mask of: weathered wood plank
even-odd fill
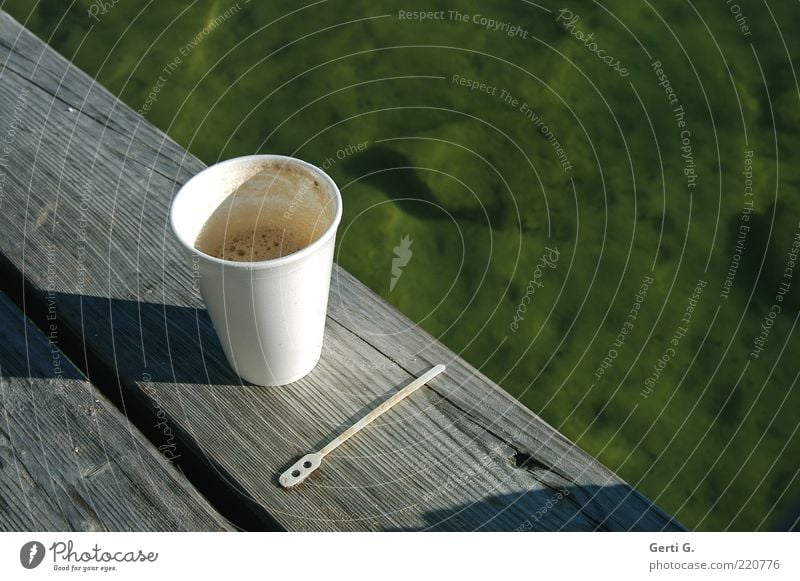
[[[51,289],[63,330],[83,339],[87,352],[105,363],[118,376],[125,398],[142,398],[169,417],[185,446],[200,450],[209,466],[290,530],[375,530],[416,528],[513,530],[680,529],[680,525],[425,333],[341,269],[335,269],[323,357],[312,375],[290,386],[269,389],[243,384],[228,368],[179,250],[166,228],[169,203],[180,184],[204,166],[4,14],[0,19],[0,111],[7,120],[21,107],[21,121],[9,159],[0,218],[0,250],[41,297]],[[281,490],[276,477],[299,456],[320,445],[388,391],[439,361],[448,364],[448,371],[326,459],[326,464],[298,489]]]
[[[56,337],[47,338],[30,324],[6,295],[0,293],[0,530],[76,530],[80,531],[179,530],[224,530],[230,528],[226,522],[175,469],[63,355],[54,343]]]
[[[342,269],[336,269],[332,285],[330,315],[358,337],[368,337],[373,347],[403,367],[409,367],[415,372],[440,361],[448,364],[448,373],[432,389],[455,406],[466,420],[480,426],[510,450],[516,464],[532,472],[537,479],[553,489],[570,489],[573,500],[581,504],[584,515],[614,530],[627,529],[631,522],[631,515],[636,514],[637,526],[647,529],[660,528],[664,514],[652,509],[652,503],[635,492],[605,467],[572,443],[543,420],[521,405],[504,391],[375,294],[360,291],[357,280]]]

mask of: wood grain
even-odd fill
[[[225,530],[230,528],[226,522],[175,469],[57,349],[57,336],[46,337],[31,325],[5,295],[0,294],[0,530],[118,531]]]
[[[280,389],[243,385],[229,369],[198,295],[193,290],[189,268],[166,227],[170,200],[181,184],[204,165],[6,16],[0,18],[0,110],[5,120],[22,111],[7,166],[0,216],[0,251],[34,290],[36,309],[47,309],[49,291],[63,332],[78,338],[81,359],[102,361],[120,384],[104,386],[167,416],[184,448],[198,451],[209,475],[230,486],[233,498],[250,499],[288,530],[629,530],[680,530],[680,525],[341,269],[335,267],[323,355],[318,367],[305,379]],[[286,491],[278,486],[278,475],[308,450],[316,449],[408,379],[436,363],[445,363],[449,369],[339,449],[301,486]]]

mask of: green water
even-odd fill
[[[436,5],[444,19],[421,22],[400,17],[399,11],[421,10],[422,4],[330,0],[308,5],[274,2],[106,2],[106,11],[88,1],[68,2],[13,0],[2,7],[205,162],[256,152],[288,153],[324,166],[342,187],[345,205],[336,261],[692,529],[775,529],[798,502],[798,339],[794,329],[800,304],[800,273],[785,271],[800,216],[800,100],[795,73],[800,12],[792,3],[739,2],[739,19],[725,2],[569,2],[573,20],[549,2],[451,2]],[[390,291],[394,253],[408,260]],[[498,21],[496,31],[476,14]]]

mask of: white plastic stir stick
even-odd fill
[[[287,488],[297,485],[307,478],[311,473],[319,467],[323,458],[334,450],[352,436],[422,386],[445,370],[445,365],[439,364],[414,380],[409,384],[371,411],[319,451],[305,455],[281,475],[279,479],[281,486]]]

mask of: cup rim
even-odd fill
[[[186,181],[181,187],[172,201],[170,209],[170,223],[173,233],[181,245],[191,252],[197,254],[210,262],[219,264],[229,268],[244,270],[259,270],[279,267],[298,261],[311,254],[317,249],[327,243],[335,234],[342,217],[342,203],[341,194],[338,187],[334,181],[325,171],[311,163],[294,157],[277,154],[255,154],[251,155],[235,157],[209,165]],[[313,173],[319,175],[330,187],[335,205],[334,214],[329,225],[321,235],[310,244],[297,251],[281,257],[259,261],[233,261],[215,257],[201,251],[195,247],[193,241],[188,241],[180,234],[176,224],[175,208],[180,197],[186,193],[190,184],[195,180],[201,180],[207,172],[226,166],[255,160],[279,160],[299,165]]]

